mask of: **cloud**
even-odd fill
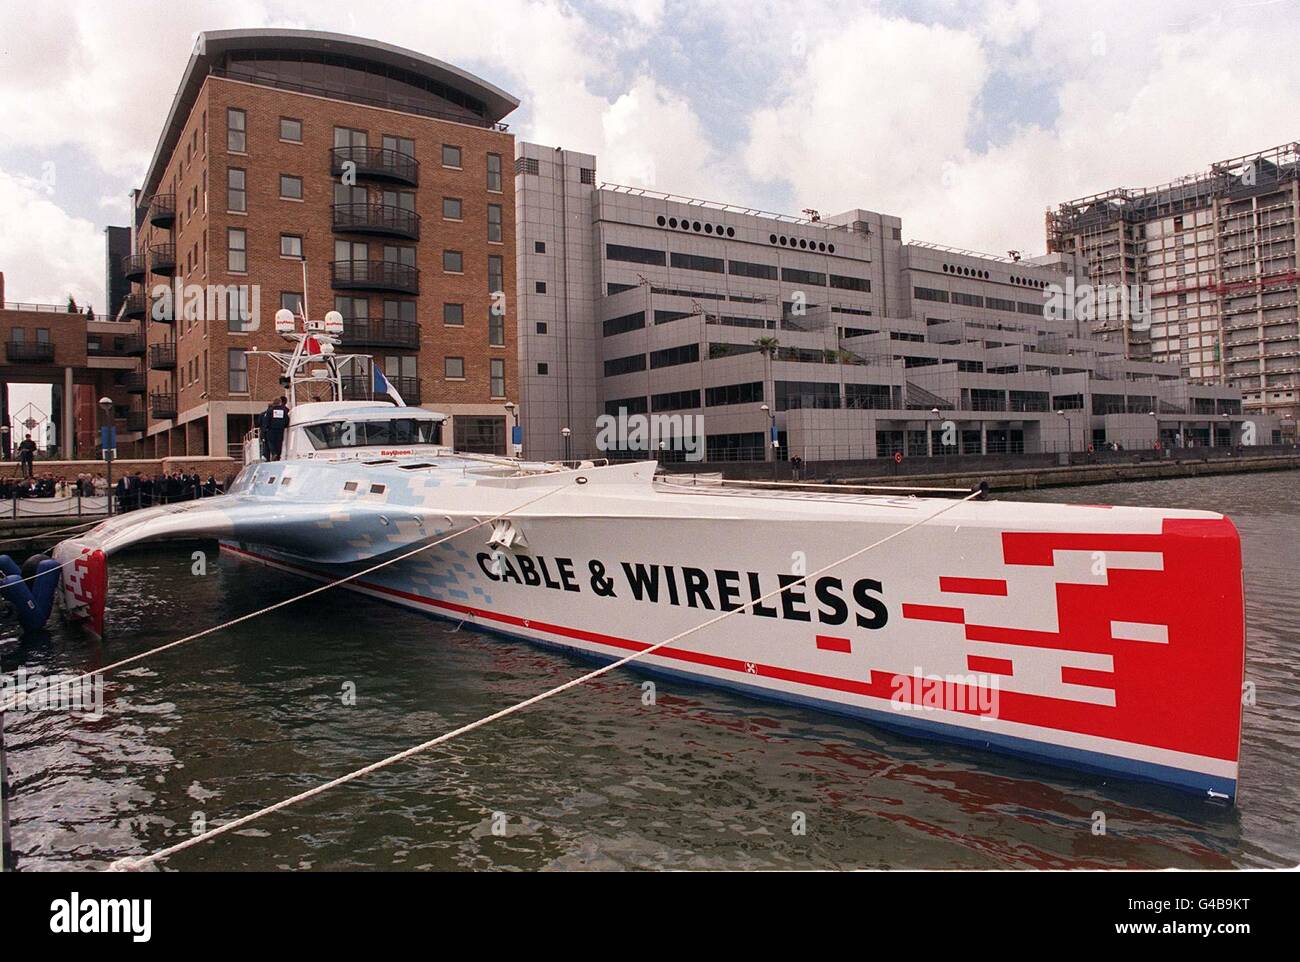
[[[104,238],[98,227],[88,220],[69,216],[51,200],[47,185],[38,180],[17,177],[0,171],[0,223],[23,226],[21,230],[0,230],[0,266],[5,274],[5,299],[9,301],[50,304],[64,303],[70,292],[81,305],[92,304],[101,314],[104,306],[103,270],[104,258]]]

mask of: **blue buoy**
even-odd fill
[[[44,555],[38,554],[28,558],[21,568],[7,555],[0,556],[0,595],[14,607],[19,622],[24,631],[37,631],[44,627],[51,613],[59,582],[59,563]]]

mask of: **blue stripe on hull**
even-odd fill
[[[639,660],[627,667],[641,672],[705,687],[721,688],[766,701],[795,705],[868,722],[887,730],[980,749],[1066,768],[1162,785],[1229,804],[1235,801],[1236,779],[1101,753],[991,732],[975,734],[965,728],[903,712],[883,711],[689,672]],[[620,660],[625,655],[610,655],[576,646],[569,642],[520,634],[471,618],[447,615],[427,606],[350,583],[339,586],[444,621],[472,624],[479,631],[569,653],[601,664]],[[284,566],[312,578],[324,579],[329,576],[307,571],[295,564],[271,559],[270,563]]]

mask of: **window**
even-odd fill
[[[536,322],[535,329],[536,334],[540,335],[544,335],[548,333],[548,326],[547,322]]]
[[[603,322],[602,329],[604,338],[645,328],[645,312],[641,311],[609,319]]]
[[[505,377],[505,361],[501,358],[492,358],[490,362],[490,397],[495,398],[501,398],[506,396]]]
[[[504,454],[506,438],[506,419],[502,417],[475,417],[459,415],[454,418],[454,449],[459,452],[491,454]]]
[[[943,290],[915,287],[914,292],[915,298],[922,300],[947,303],[949,300],[949,293]]]
[[[280,140],[294,143],[302,143],[302,121],[298,119],[288,118],[281,117],[280,120]]]
[[[229,168],[227,172],[228,177],[227,210],[234,212],[246,212],[246,173],[243,169],[235,168]]]
[[[443,271],[449,273],[463,273],[463,255],[461,251],[445,250],[443,253]]]
[[[594,169],[586,168],[580,168],[580,183],[585,184],[595,184],[595,173]]]
[[[302,237],[298,235],[282,234],[280,240],[280,250],[281,256],[301,259],[303,255]]]
[[[646,355],[643,353],[604,361],[604,377],[610,377],[633,372],[644,371],[646,367]]]
[[[665,266],[666,260],[664,252],[656,250],[622,245],[606,244],[606,258],[609,260],[661,266]]]
[[[748,382],[743,383],[710,387],[705,390],[705,400],[706,406],[723,406],[736,404],[760,402],[763,400],[763,382]]]
[[[826,286],[826,277],[824,273],[787,268],[783,268],[781,272],[783,281],[813,286]]]
[[[505,318],[504,314],[490,308],[488,317],[489,347],[505,347]]]
[[[549,374],[549,365],[545,362],[538,362],[536,369],[538,375],[545,376]]]
[[[687,254],[671,253],[671,267],[718,273],[724,273],[724,261],[720,258],[716,258]]]
[[[247,264],[246,232],[244,229],[228,228],[227,233],[228,271],[238,273],[247,273]]]
[[[465,376],[464,371],[464,357],[446,357],[444,363],[444,370],[445,378],[450,379],[463,380]]]
[[[699,343],[693,343],[655,351],[650,353],[650,365],[652,369],[697,362],[699,361]]]
[[[303,197],[303,189],[302,178],[298,176],[282,174],[280,177],[280,195],[281,199],[301,200]]]
[[[773,280],[778,280],[778,271],[776,266],[771,265],[733,260],[729,262],[729,271],[731,275]]]
[[[488,223],[487,238],[489,242],[502,242],[502,207],[499,205],[488,205]]]
[[[494,293],[500,291],[504,291],[503,258],[497,255],[492,255],[488,257],[488,289],[489,293]]]
[[[300,315],[303,304],[303,294],[296,292],[281,292],[280,299],[280,308],[289,310],[296,316]]]
[[[464,305],[459,303],[444,303],[443,308],[443,321],[446,326],[464,326]]]
[[[540,254],[546,254],[546,246],[544,242],[538,241],[534,241],[534,249],[535,253]]]
[[[442,213],[444,219],[453,220],[462,220],[462,201],[458,198],[444,197],[442,204]]]
[[[442,147],[442,165],[446,167],[460,169],[462,166],[462,152],[459,146],[444,144]]]
[[[651,395],[651,411],[656,412],[691,409],[700,407],[700,389],[691,389]]]
[[[229,349],[228,354],[228,388],[231,393],[245,394],[249,392],[247,359],[245,352],[241,349]]]
[[[409,157],[413,158],[415,154],[414,141],[409,138],[405,138],[392,135],[384,135],[382,138],[382,148],[386,151],[391,151]]]
[[[535,293],[539,294],[543,294],[547,293],[547,283],[543,281],[535,281]]]
[[[501,192],[502,188],[502,174],[501,155],[489,153],[487,156],[487,190],[494,192]]]
[[[245,285],[227,287],[226,294],[227,330],[231,332],[246,332],[253,329],[252,320],[252,315],[249,304],[249,287]]]
[[[228,108],[227,113],[227,142],[228,150],[242,153],[246,151],[247,144],[246,137],[246,114],[242,109]]]
[[[860,292],[870,292],[871,286],[869,279],[832,274],[829,277],[830,287],[838,289],[859,291]]]

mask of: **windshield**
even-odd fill
[[[386,420],[364,420],[327,422],[305,426],[306,435],[316,450],[371,446],[414,445],[441,445],[442,424],[438,420],[413,418],[394,418]]]

